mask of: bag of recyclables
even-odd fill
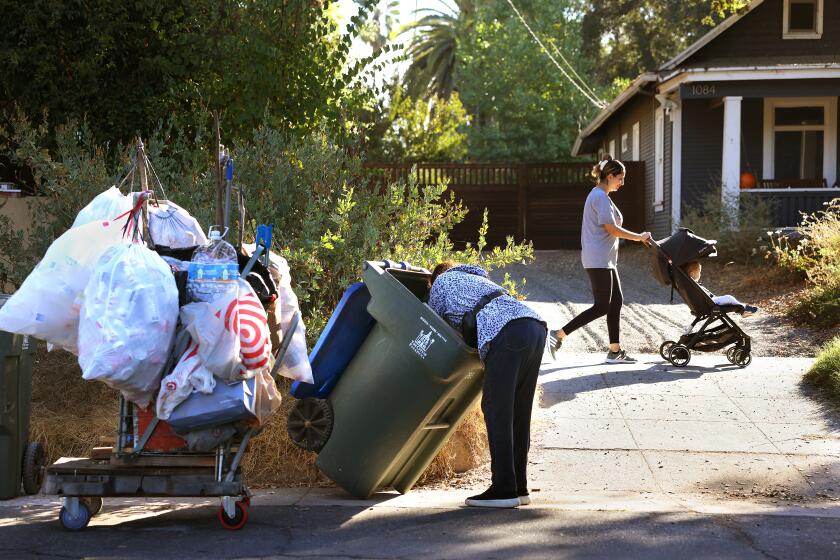
[[[0,330],[32,336],[44,340],[52,345],[78,354],[79,318],[84,292],[96,264],[105,252],[123,242],[124,219],[118,222],[110,221],[96,221],[69,229],[51,244],[43,258],[5,305],[0,310]]]
[[[140,244],[124,243],[110,248],[98,261],[84,293],[78,339],[79,349],[79,363],[85,380],[98,380],[122,392],[124,398],[145,409],[160,386],[162,371],[173,344],[178,315],[178,292],[170,268],[157,254]]]
[[[233,382],[252,377],[256,370],[270,365],[271,355],[271,344],[269,340],[266,313],[250,285],[241,278],[236,281],[236,290],[212,302],[194,302],[181,307],[181,321],[198,346],[198,357],[202,365],[223,381]]]
[[[133,197],[130,195],[123,195],[116,186],[113,186],[98,195],[86,206],[77,214],[72,227],[78,227],[93,222],[114,220],[125,213],[131,210],[133,206]]]
[[[156,245],[165,246],[173,249],[193,247],[207,244],[208,240],[196,219],[185,210],[173,202],[167,200],[156,206],[149,204],[148,210],[149,220],[149,234]]]
[[[288,331],[293,317],[300,312],[298,299],[291,286],[291,275],[289,266],[286,259],[270,251],[269,258],[269,271],[277,288],[279,296],[275,305],[280,305],[280,328],[283,337],[292,336],[292,339],[278,369],[277,374],[289,378],[313,384],[313,376],[306,346],[305,327],[303,321],[299,320],[293,333]],[[251,255],[256,247],[252,244],[242,246]]]

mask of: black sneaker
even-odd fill
[[[638,363],[636,359],[629,356],[624,350],[619,350],[621,351],[615,352],[609,351],[604,363],[611,364],[633,364]]]
[[[518,490],[517,492],[520,505],[525,506],[530,504],[531,502],[529,494],[527,490]]]
[[[742,313],[741,314],[742,317],[748,317],[754,314],[759,311],[759,308],[755,306],[749,305],[744,305],[744,309]]]
[[[467,498],[465,502],[467,506],[491,508],[514,508],[520,506],[520,500],[515,493],[500,493],[491,489],[489,489],[481,494]]]
[[[549,330],[548,337],[548,344],[549,352],[551,356],[552,360],[556,361],[556,353],[562,345],[562,338],[561,338],[555,334],[559,331],[553,331]]]

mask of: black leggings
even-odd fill
[[[567,335],[596,319],[606,315],[610,344],[619,344],[619,330],[620,314],[623,303],[623,296],[618,273],[616,269],[598,268],[587,268],[586,271],[589,276],[594,300],[593,306],[587,309],[568,322],[562,329]]]

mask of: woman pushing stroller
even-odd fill
[[[623,303],[623,296],[617,266],[619,238],[647,244],[651,237],[649,232],[636,233],[623,228],[623,215],[609,197],[610,193],[617,191],[624,185],[625,171],[624,164],[608,155],[593,167],[592,174],[597,184],[590,192],[584,204],[581,234],[581,259],[590,281],[594,302],[592,306],[575,317],[559,330],[549,332],[549,351],[553,359],[567,335],[606,314],[609,338],[609,351],[604,362],[612,364],[634,363],[638,360],[629,356],[620,344],[620,314]]]

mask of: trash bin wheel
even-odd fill
[[[103,499],[98,496],[84,497],[82,500],[88,507],[91,513],[91,516],[95,516],[101,512],[103,505]]]
[[[670,350],[673,346],[678,344],[674,341],[669,340],[662,343],[660,347],[660,353],[661,357],[665,360],[669,360],[669,354]]]
[[[228,530],[238,530],[244,527],[247,522],[249,506],[242,501],[236,501],[235,503],[236,515],[231,519],[225,511],[223,506],[219,506],[217,514],[220,522],[223,527]]]
[[[70,511],[63,505],[59,514],[59,521],[63,529],[74,532],[82,530],[86,528],[92,516],[91,511],[88,506],[84,501],[80,500],[78,505],[76,517],[71,516]]]
[[[292,441],[300,447],[308,451],[319,452],[329,439],[333,426],[333,412],[330,404],[325,400],[321,399],[307,398],[297,402],[290,412],[287,424],[287,430]]]
[[[681,344],[676,344],[669,350],[669,360],[674,366],[681,367],[686,366],[689,362],[691,358],[691,353],[689,348]]]
[[[40,490],[44,478],[44,474],[46,466],[46,456],[42,445],[38,442],[29,442],[26,447],[24,452],[22,468],[22,479],[24,492],[29,495],[37,494]]]

